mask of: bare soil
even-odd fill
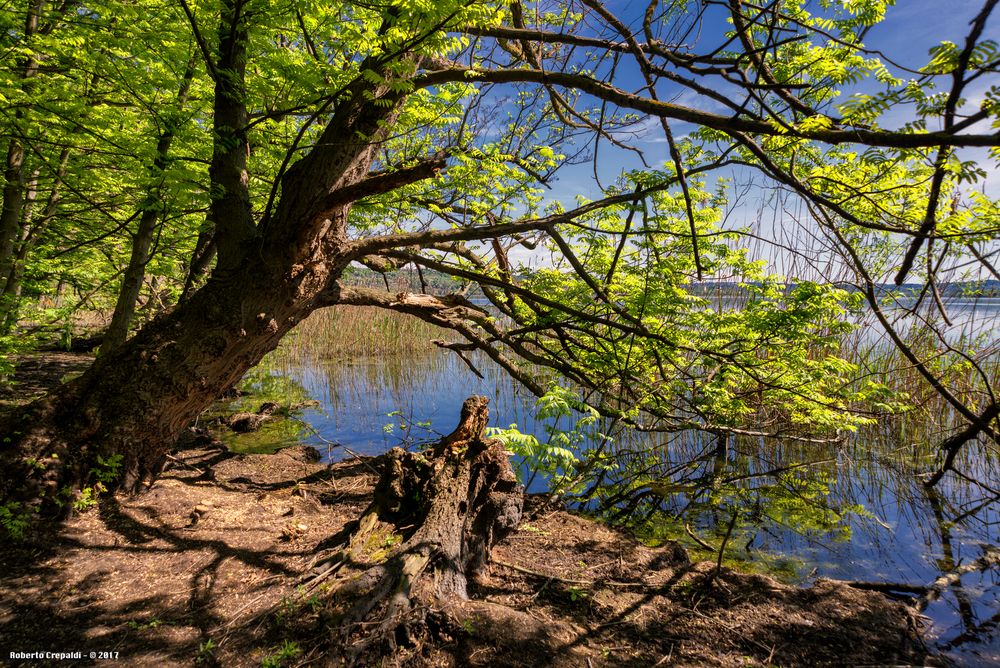
[[[378,459],[357,459],[332,465],[318,463],[315,451],[301,445],[272,455],[238,455],[202,436],[174,453],[162,477],[140,496],[108,498],[54,530],[38,532],[24,543],[0,545],[0,665],[14,652],[83,652],[78,665],[106,662],[87,659],[91,652],[115,652],[118,661],[130,666],[199,665],[258,666],[285,653],[284,665],[325,665],[324,648],[330,635],[320,588],[308,590],[312,564],[339,540],[371,501]],[[531,498],[521,527],[496,548],[490,572],[469,591],[483,621],[441,631],[438,643],[408,657],[409,666],[811,666],[935,664],[921,643],[917,619],[908,608],[879,594],[821,580],[808,588],[790,587],[766,576],[737,573],[708,562],[690,564],[680,546],[650,548],[594,520],[559,510],[533,514]],[[552,630],[543,638],[528,632],[508,610],[526,613]]]
[[[84,371],[94,360],[93,355],[67,352],[52,352],[47,353],[19,356],[16,362],[16,371],[6,384],[0,382],[0,410],[26,403],[42,395],[65,380]]]

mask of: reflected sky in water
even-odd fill
[[[871,516],[849,515],[850,537],[845,540],[832,533],[799,530],[776,523],[745,527],[738,544],[746,559],[780,565],[801,583],[822,576],[853,580],[882,581],[927,585],[943,573],[979,558],[984,544],[1000,542],[1000,506],[995,498],[1000,487],[1000,456],[995,445],[969,445],[958,469],[986,487],[950,475],[933,494],[926,492],[912,470],[927,470],[934,464],[934,440],[926,436],[882,429],[858,435],[853,442],[834,447],[783,443],[744,441],[730,444],[720,466],[747,474],[786,464],[830,460],[818,468],[831,474],[831,505],[861,504]],[[277,355],[257,374],[273,380],[289,404],[308,398],[318,403],[297,413],[308,428],[285,425],[259,434],[251,447],[266,449],[301,441],[315,446],[331,460],[346,458],[352,452],[374,456],[408,440],[399,423],[429,422],[432,432],[413,426],[409,441],[433,440],[436,433],[449,433],[457,423],[462,400],[475,393],[491,398],[491,426],[506,427],[515,422],[522,431],[542,437],[540,426],[532,418],[534,397],[485,360],[477,362],[485,378],[476,377],[456,356],[443,351],[411,357],[372,357],[340,360]],[[930,636],[958,665],[1000,665],[1000,569],[967,574],[924,612],[933,624]],[[706,445],[699,435],[660,437],[665,461],[683,461]],[[724,530],[728,516],[705,508],[689,518],[693,527],[707,537]],[[682,493],[665,505],[681,507],[688,501]],[[243,408],[252,407],[259,398],[244,398]],[[328,448],[328,441],[347,447]]]
[[[302,416],[326,440],[341,444],[360,454],[377,455],[396,445],[405,445],[410,441],[433,440],[440,435],[450,433],[457,424],[461,405],[468,396],[479,394],[490,398],[490,426],[506,427],[515,422],[523,430],[532,431],[535,425],[532,415],[534,396],[490,366],[483,380],[473,374],[464,363],[447,353],[432,354],[407,359],[374,357],[341,361],[321,360],[307,365],[287,364],[274,371],[292,376],[320,406],[305,411]],[[333,461],[349,456],[342,450],[332,449],[327,456]],[[305,440],[325,451],[325,443],[312,434]],[[400,428],[400,422],[412,426],[408,432]],[[430,423],[428,428],[416,427],[417,422]]]

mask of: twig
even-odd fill
[[[343,450],[356,459],[364,466],[376,475],[380,475],[380,472],[367,462],[367,458],[348,447],[340,443],[331,441],[322,436],[313,426],[304,420],[294,415],[288,415],[287,417],[298,422],[308,429],[312,434],[322,442],[331,448],[336,447],[342,448]]]
[[[497,559],[493,557],[492,562],[504,567],[539,578],[554,580],[567,584],[591,587],[595,585],[594,581],[568,579],[553,575],[543,573]]]
[[[181,459],[167,453],[166,458],[174,462],[192,470],[198,473],[202,476],[207,476],[206,472],[192,465]]]
[[[675,645],[671,644],[669,652],[665,655],[655,664],[653,668],[655,668],[665,663],[667,663],[671,660],[674,647]]]
[[[727,531],[719,548],[716,564],[711,575],[703,585],[706,590],[710,588],[721,573],[723,559],[725,550],[730,539],[738,517],[738,510],[734,508],[732,514],[730,521],[727,528]]]
[[[685,523],[684,528],[686,533],[701,547],[706,550],[710,552],[714,552],[714,548],[712,546],[702,539],[690,528],[689,524]]]
[[[631,587],[642,588],[651,591],[659,591],[663,588],[658,585],[652,585],[640,582],[630,582],[607,580],[597,580],[593,581],[585,580],[580,580],[565,578],[532,570],[521,566],[493,558],[492,562],[504,567],[535,577],[550,580],[554,580],[566,584],[577,586],[591,587],[591,588],[604,586],[609,587]]]

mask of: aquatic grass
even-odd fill
[[[632,528],[648,538],[677,539],[691,546],[689,529],[714,549],[697,555],[715,560],[730,517],[739,516],[723,556],[725,565],[764,570],[796,582],[818,574],[849,579],[926,583],[940,575],[939,556],[953,550],[956,560],[976,555],[980,543],[994,542],[1000,508],[989,489],[1000,489],[1000,449],[982,440],[966,445],[955,467],[974,482],[955,474],[932,491],[924,488],[920,474],[936,468],[938,443],[962,421],[864,313],[855,315],[859,327],[842,338],[837,349],[816,348],[815,355],[834,354],[856,365],[858,376],[867,374],[893,391],[907,394],[908,411],[892,413],[875,406],[851,406],[871,413],[877,421],[834,441],[811,443],[789,439],[711,435],[692,430],[660,434],[614,431],[615,441],[604,450],[616,467],[599,475],[607,494],[563,499],[580,510],[599,513],[605,498],[604,520]],[[525,393],[515,397],[516,383],[481,354],[470,357],[487,378],[479,384],[455,357],[427,342],[447,334],[407,316],[367,309],[346,308],[315,315],[282,350],[283,360],[270,370],[299,378],[326,410],[303,416],[330,438],[356,439],[345,444],[372,455],[399,444],[399,432],[383,433],[389,411],[401,411],[408,421],[434,419],[433,428],[446,433],[463,398],[473,391],[491,396],[495,409],[492,424],[504,427],[515,421],[523,432],[544,438],[545,427],[534,420],[534,400]],[[994,329],[957,326],[947,332],[951,346],[972,352],[986,379],[919,323],[899,328],[920,359],[934,359],[952,391],[972,405],[981,400],[988,381],[999,377]],[[988,608],[991,593],[984,576],[967,575],[964,582],[975,610]],[[328,339],[382,338],[374,341],[324,343]],[[929,613],[940,619],[947,601]],[[383,330],[371,320],[385,318]],[[423,400],[428,396],[439,397],[433,405]],[[768,406],[762,406],[760,416],[768,417]]]
[[[449,331],[435,326],[408,315],[375,307],[359,306],[335,306],[315,312],[297,326],[290,336],[283,340],[278,352],[294,359],[350,358],[380,356],[403,356],[427,353],[436,349],[433,340],[452,340],[455,335]]]
[[[900,303],[893,307],[884,307],[886,315],[905,347],[931,371],[942,386],[959,401],[973,411],[979,411],[990,401],[1000,374],[1000,312],[995,301],[946,300],[952,319],[946,321],[937,310],[927,306],[916,308]],[[854,376],[858,381],[871,380],[884,386],[890,411],[876,402],[871,405],[851,407],[860,411],[871,412],[877,423],[864,430],[868,434],[884,431],[898,442],[911,441],[915,443],[935,445],[966,423],[954,406],[933,386],[907,357],[866,307],[851,317],[855,329],[842,335],[837,355],[856,367]],[[923,461],[921,468],[934,463]]]

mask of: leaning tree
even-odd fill
[[[726,0],[652,2],[617,13],[597,0],[561,3],[419,2],[357,3],[178,0],[145,14],[129,3],[30,1],[2,36],[17,60],[2,81],[5,98],[19,101],[3,118],[7,160],[0,232],[0,266],[10,275],[15,246],[30,254],[34,200],[43,180],[51,194],[44,219],[54,227],[127,166],[135,223],[112,336],[92,368],[46,396],[1,418],[0,520],[71,508],[75,496],[99,486],[137,491],[156,476],[181,430],[313,311],[331,305],[369,305],[412,315],[458,333],[442,344],[474,365],[485,355],[538,394],[546,393],[546,369],[575,384],[598,412],[643,429],[804,438],[855,426],[894,400],[879,383],[864,382],[837,352],[847,312],[861,295],[907,362],[962,420],[944,445],[943,473],[964,442],[997,437],[994,359],[949,340],[941,281],[996,275],[998,203],[970,185],[983,178],[982,151],[998,147],[997,44],[984,38],[996,0],[985,0],[961,44],[942,43],[922,69],[912,71],[863,45],[891,1],[824,2],[811,14],[799,2]],[[520,493],[502,445],[484,437],[485,400],[469,400],[458,429],[425,453],[389,452],[372,503],[317,576],[336,579],[331,601],[346,660],[361,661],[448,623],[433,616],[484,617],[539,638],[559,634],[512,611],[466,600],[466,585],[480,574],[493,544],[519,521]],[[841,283],[774,277],[740,245],[753,234],[725,224],[735,191],[709,178],[756,174],[771,191],[800,202],[806,214],[788,223],[822,243]],[[183,271],[183,298],[122,343],[144,265],[153,257],[150,230],[176,235],[163,211],[198,211],[206,211]],[[447,295],[362,288],[342,280],[357,263],[383,273],[406,266],[450,275],[457,287]],[[938,349],[917,350],[893,320],[890,282],[917,282],[915,312],[942,338]],[[157,107],[157,122],[116,146],[117,166],[100,145],[113,139],[96,127],[118,106]],[[386,561],[364,565],[359,550],[377,530],[404,534]],[[546,195],[560,172],[579,180],[590,162],[594,179],[573,201]],[[704,287],[739,285],[743,309],[709,309]],[[972,386],[955,387],[940,363],[943,348],[974,370]],[[62,30],[74,46],[93,45],[101,58],[75,60],[52,46]],[[171,186],[170,166],[183,162],[202,165]],[[58,77],[63,90],[34,86],[40,76]],[[469,300],[469,286],[481,287],[487,309]],[[44,120],[59,132],[32,129],[32,118]],[[73,96],[90,90],[94,111]],[[108,39],[118,29],[141,39]]]
[[[981,436],[996,439],[998,406],[987,360],[956,348],[982,375],[972,391],[955,392],[932,361],[908,345],[887,315],[887,280],[920,282],[920,297],[945,312],[937,284],[969,269],[995,276],[997,202],[969,186],[985,175],[977,163],[998,146],[997,45],[984,37],[996,0],[988,0],[972,18],[964,43],[938,45],[926,66],[913,71],[863,44],[891,1],[824,3],[811,14],[797,2],[670,1],[617,12],[595,0],[563,3],[393,2],[387,4],[180,0],[145,18],[182,33],[195,57],[172,63],[180,87],[164,105],[210,105],[211,117],[171,115],[152,145],[167,162],[169,136],[198,134],[211,151],[200,192],[206,211],[182,301],[122,344],[110,347],[82,376],[3,418],[0,492],[8,509],[51,511],[99,478],[131,491],[154,479],[181,430],[314,310],[333,305],[367,305],[404,312],[457,332],[461,340],[441,343],[461,355],[479,350],[540,395],[547,388],[535,369],[552,369],[585,390],[598,411],[647,429],[795,436],[865,421],[857,406],[884,399],[884,387],[850,381],[851,366],[835,354],[849,293],[829,285],[771,277],[740,246],[744,233],[725,225],[730,190],[709,180],[723,173],[753,174],[806,206],[801,228],[829,243],[848,282],[863,296],[910,363],[963,420],[947,445],[947,466],[961,444]],[[457,281],[451,294],[396,293],[347,285],[340,279],[356,263],[384,273],[406,265],[445,273]],[[62,3],[26,2],[26,16],[80,25],[114,14],[111,0],[66,11]],[[741,282],[752,298],[742,311],[709,310],[693,288],[713,280]],[[23,175],[9,156],[3,235],[23,218]],[[560,170],[582,179],[590,161],[594,178],[575,201],[546,196]],[[477,307],[467,299],[467,286],[480,285],[491,308]],[[26,139],[9,130],[7,155],[16,156]],[[148,211],[171,194],[158,190],[136,210]],[[24,30],[16,52],[30,55],[35,36]],[[22,87],[29,77],[16,73],[6,85]],[[61,75],[87,77],[63,62]],[[553,258],[531,268],[524,257]],[[608,161],[632,166],[609,174]],[[215,263],[199,288],[199,271]],[[205,96],[188,101],[187,86]]]

